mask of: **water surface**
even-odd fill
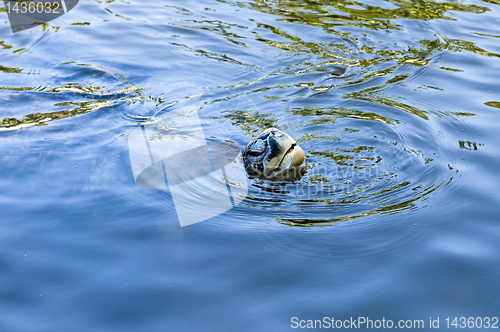
[[[446,330],[445,317],[499,317],[500,227],[498,223],[500,174],[499,111],[500,6],[498,1],[279,1],[88,1],[82,1],[69,13],[42,26],[12,35],[5,11],[0,26],[0,228],[0,328],[5,331],[138,331],[291,331],[291,318],[308,319],[367,317],[373,319],[424,320],[426,330],[430,319],[440,317],[441,329]],[[271,125],[285,131],[297,140],[306,153],[308,173],[298,182],[248,181],[248,194],[238,206],[216,217],[181,229],[169,190],[144,190],[134,183],[127,140],[130,133],[151,116],[174,111],[183,105],[197,108],[207,141],[237,143],[242,149],[254,135]]]

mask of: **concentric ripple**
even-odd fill
[[[404,124],[394,124],[388,119],[358,111],[331,109],[330,113],[340,115],[336,121],[327,126],[315,125],[304,127],[301,132],[313,130],[299,138],[299,143],[305,148],[309,168],[306,176],[296,183],[275,183],[259,180],[253,181],[245,207],[249,209],[280,211],[273,214],[280,223],[291,226],[310,226],[330,224],[374,214],[390,214],[424,206],[424,202],[451,182],[456,173],[451,167],[435,161],[436,157],[446,153],[440,149],[439,138],[431,128],[424,126],[421,131]],[[314,123],[318,116],[310,116],[310,123]],[[420,137],[426,137],[425,145],[420,141]],[[430,151],[429,145],[437,148]]]

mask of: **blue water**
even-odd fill
[[[44,25],[13,34],[2,7],[0,29],[0,331],[294,331],[293,316],[302,321],[367,317],[373,320],[424,320],[424,330],[430,330],[430,319],[440,318],[440,330],[448,330],[445,318],[500,317],[500,222],[499,111],[500,4],[497,0],[451,2],[370,0],[366,2],[280,1],[81,1],[71,12]],[[196,108],[207,140],[244,145],[263,129],[274,126],[293,136],[306,153],[308,171],[297,183],[248,179],[248,193],[238,206],[208,220],[181,228],[170,190],[146,190],[135,184],[127,137],[149,117],[175,111],[181,105]],[[208,195],[202,187],[192,195],[202,198]],[[475,326],[466,330],[489,330]]]

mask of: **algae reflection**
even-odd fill
[[[113,72],[101,67],[85,64],[78,65],[90,70],[97,71],[102,75],[109,75],[116,80],[121,81],[121,85],[126,86],[115,90],[110,90],[97,86],[88,85],[84,83],[68,83],[63,86],[57,87],[42,86],[34,87],[10,87],[6,86],[0,87],[1,91],[11,91],[15,93],[30,93],[40,97],[40,100],[44,96],[57,95],[56,100],[66,99],[67,101],[53,103],[54,107],[61,110],[46,112],[37,112],[26,114],[21,117],[7,117],[0,120],[0,131],[10,131],[35,126],[41,126],[46,125],[51,121],[64,119],[81,115],[101,109],[122,102],[131,103],[145,99],[141,89],[131,84],[123,77]],[[23,69],[20,69],[14,73],[21,73]],[[33,99],[33,97],[27,97],[26,99]]]
[[[5,118],[0,120],[0,131],[16,130],[28,127],[46,125],[50,121],[58,120],[85,114],[102,108],[107,107],[119,102],[131,102],[141,100],[141,98],[137,96],[131,97],[114,98],[109,100],[98,100],[79,102],[71,101],[67,102],[55,103],[54,107],[69,108],[65,110],[43,113],[33,113],[25,115],[20,119],[15,117]],[[63,91],[82,92],[82,90],[74,87],[70,89],[64,88],[57,88],[51,90],[54,92]],[[135,90],[135,87],[131,89],[124,89],[109,92],[109,94],[118,94]]]

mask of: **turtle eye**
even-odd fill
[[[267,143],[265,140],[258,139],[254,141],[249,148],[249,152],[261,153],[264,151],[265,151]]]
[[[277,130],[274,130],[269,133],[272,134],[274,136],[279,137],[283,136],[283,133]]]

